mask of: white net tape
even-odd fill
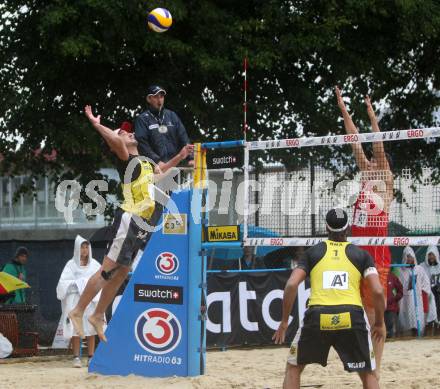
[[[347,240],[352,243],[357,245],[364,246],[421,246],[440,245],[440,236],[401,236],[399,237],[348,237]],[[293,238],[248,238],[244,239],[244,246],[278,246],[282,247],[293,246],[312,246],[327,239],[323,237],[311,238],[291,237]]]
[[[357,143],[364,143],[378,141],[391,141],[440,137],[440,127],[431,127],[432,128],[402,130],[383,132],[351,134],[349,135],[335,135],[320,137],[310,137],[296,138],[277,140],[255,141],[247,142],[247,147],[251,150],[276,149],[283,148],[293,148],[319,146],[330,146]]]

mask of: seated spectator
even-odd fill
[[[410,267],[405,267],[401,268],[399,278],[403,287],[403,296],[399,303],[399,327],[402,332],[411,331],[416,337],[419,327],[422,334],[424,332],[425,322],[425,318],[423,302],[423,292],[430,294],[430,284],[425,272],[421,266],[417,264],[415,252],[411,247],[407,246],[403,252],[402,263],[410,265]],[[414,282],[412,278],[412,272],[414,272]],[[413,290],[413,283],[415,286],[415,290]]]
[[[83,366],[79,357],[80,345],[80,338],[76,333],[67,315],[76,305],[79,300],[90,277],[94,275],[99,269],[100,265],[92,256],[92,251],[90,243],[79,235],[77,235],[75,242],[73,257],[66,263],[59,280],[57,287],[57,298],[61,300],[62,310],[63,336],[67,339],[71,339],[74,357],[73,366],[78,368]],[[87,338],[88,352],[89,359],[93,356],[95,347],[95,338],[96,332],[93,326],[89,323],[87,319],[94,311],[101,294],[98,294],[89,305],[84,313],[83,322],[84,333]]]
[[[385,320],[387,331],[387,338],[393,338],[396,334],[398,313],[399,311],[399,302],[402,297],[403,293],[403,289],[402,284],[395,274],[391,271],[388,276],[387,295],[387,308],[385,312]]]
[[[26,247],[18,247],[13,259],[3,267],[3,272],[7,273],[23,281],[27,282],[27,274],[25,266],[27,264],[29,253]],[[15,291],[3,304],[26,304],[26,289],[21,289]]]
[[[270,269],[279,268],[292,268],[292,262],[297,259],[297,254],[296,256],[297,248],[295,247],[285,247],[272,251],[264,256],[264,261],[266,268]]]
[[[296,268],[301,258],[305,251],[305,247],[301,246],[299,246],[295,248],[295,254],[291,261],[291,267],[292,269]]]
[[[240,259],[241,269],[251,269],[255,268],[255,247],[253,246],[246,246],[244,247],[243,248],[243,255]]]
[[[440,260],[439,251],[436,246],[429,246],[426,253],[424,263],[421,264],[427,275],[430,280],[431,289],[431,293],[429,296],[429,310],[426,319],[427,326],[429,326],[431,330],[431,335],[433,335],[435,329],[438,325],[440,318]]]

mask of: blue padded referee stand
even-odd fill
[[[193,189],[173,193],[171,199],[177,206],[177,213],[186,219],[186,227],[175,232],[163,226],[153,234],[138,265],[127,286],[120,302],[105,332],[108,342],[100,342],[89,366],[89,372],[107,375],[127,375],[132,374],[149,377],[188,376],[196,376],[204,373],[206,341],[205,328],[200,310],[202,298],[202,288],[206,287],[206,269],[201,257],[201,227],[200,220],[194,221],[193,215],[199,219],[201,203],[201,189]]]

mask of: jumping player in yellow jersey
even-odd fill
[[[346,236],[349,225],[347,213],[341,209],[331,209],[326,216],[328,239],[308,249],[300,260],[298,266],[293,271],[286,285],[283,299],[282,320],[273,337],[275,343],[280,344],[284,342],[290,314],[296,297],[299,284],[309,275],[311,284],[311,293],[307,310],[302,323],[291,345],[287,362],[284,389],[293,389],[300,388],[300,376],[306,364],[318,363],[326,367],[330,346],[334,347],[343,363],[345,370],[358,373],[363,383],[363,388],[374,389],[379,387],[378,381],[374,373],[375,361],[371,337],[381,341],[385,336],[385,329],[383,325],[385,304],[381,284],[372,258],[369,253],[346,241]],[[371,288],[376,320],[371,331],[362,306],[360,288],[362,279],[366,280]]]
[[[104,333],[104,314],[120,286],[126,278],[135,255],[148,239],[152,229],[146,230],[142,227],[147,227],[155,206],[154,200],[149,196],[152,191],[151,186],[155,180],[160,179],[160,175],[175,166],[193,152],[193,145],[185,145],[176,156],[166,163],[161,165],[160,171],[143,158],[139,157],[135,136],[122,130],[112,130],[100,124],[100,116],[94,117],[90,106],[85,106],[85,113],[90,122],[102,137],[119,160],[117,168],[120,176],[123,188],[124,201],[120,209],[116,211],[112,227],[113,235],[101,267],[89,280],[76,306],[68,315],[76,331],[81,338],[84,334],[82,322],[84,310],[98,293],[102,289],[100,298],[95,311],[88,319],[95,328],[100,339],[106,341]]]

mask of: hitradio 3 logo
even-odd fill
[[[179,261],[176,255],[170,252],[161,252],[156,259],[156,267],[159,273],[163,274],[164,275],[170,275],[175,274],[179,267]]]
[[[135,332],[136,338],[140,346],[147,351],[154,354],[163,354],[168,353],[177,347],[180,342],[182,332],[180,323],[176,316],[167,310],[159,308],[153,308],[143,312],[138,318],[135,325]]]

